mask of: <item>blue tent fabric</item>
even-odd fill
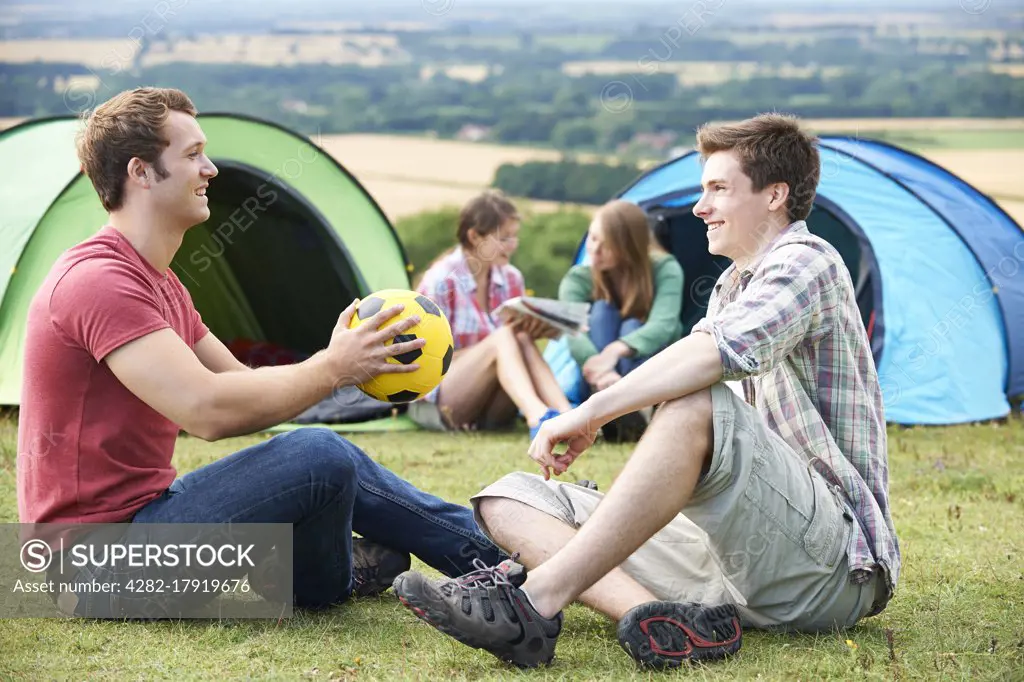
[[[1024,231],[988,197],[944,169],[909,152],[884,143],[841,137],[821,138],[822,173],[815,207],[840,214],[870,246],[878,319],[884,319],[873,342],[888,421],[907,424],[951,424],[1005,417],[1010,411],[1009,399],[1024,394]],[[619,195],[649,210],[673,207],[688,211],[699,197],[702,166],[697,154],[692,152],[649,171]],[[545,355],[560,380],[568,380],[575,368],[563,342],[550,343]],[[694,230],[693,247],[707,249],[704,234]],[[576,262],[586,260],[581,244]]]
[[[987,283],[1000,310],[1008,348],[1007,392],[1012,396],[1024,394],[1024,286],[1021,281],[1024,276],[1024,241],[1021,237],[1021,228],[999,207],[987,197],[958,177],[925,159],[898,148],[871,141],[841,139],[828,141],[830,147],[871,164],[907,187],[946,221],[949,227],[962,239],[984,271],[984,282],[976,282],[979,291],[975,296],[988,298],[988,292],[980,291]],[[964,308],[969,307],[970,301],[964,301]]]

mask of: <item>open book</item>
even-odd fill
[[[588,324],[590,308],[590,303],[582,302],[568,302],[555,299],[522,296],[510,299],[501,304],[495,311],[497,315],[502,316],[509,312],[527,315],[540,319],[563,333],[573,335],[588,331]]]

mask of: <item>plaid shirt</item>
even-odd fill
[[[416,290],[436,302],[450,322],[456,350],[467,348],[483,340],[502,323],[492,312],[504,301],[525,294],[524,280],[520,271],[513,265],[495,266],[491,268],[487,310],[481,310],[477,298],[477,284],[460,246],[431,266],[422,279]],[[437,395],[437,388],[424,398],[435,402]]]
[[[873,570],[884,570],[888,596],[871,611],[880,612],[893,594],[901,564],[899,545],[891,518],[888,496],[887,438],[882,395],[869,343],[855,299],[851,277],[839,254],[828,242],[810,233],[804,221],[798,221],[777,237],[749,268],[739,272],[733,263],[722,273],[712,292],[706,317],[693,328],[713,336],[722,357],[724,380],[741,379],[746,400],[758,410],[769,426],[844,496],[858,520],[847,548],[852,580],[856,583],[868,580]]]

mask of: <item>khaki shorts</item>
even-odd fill
[[[722,383],[712,387],[715,443],[711,465],[684,511],[628,558],[620,567],[661,600],[702,602],[711,605],[735,603],[746,627],[813,632],[850,627],[867,614],[876,599],[884,594],[884,581],[878,574],[862,585],[850,582],[846,553],[855,518],[846,504],[824,479],[767,426],[758,413]],[[545,480],[536,474],[512,473],[472,497],[477,523],[490,535],[479,513],[479,500],[488,496],[515,499],[577,528],[588,521],[604,494],[569,483]]]

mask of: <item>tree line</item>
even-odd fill
[[[808,118],[851,117],[999,117],[1024,115],[1024,79],[938,61],[910,69],[885,64],[828,75],[821,69],[801,78],[765,75],[715,84],[683,86],[674,74],[660,72],[653,62],[647,72],[567,77],[558,67],[539,65],[520,55],[477,84],[454,79],[440,73],[424,81],[416,64],[376,67],[305,65],[272,68],[243,65],[170,64],[110,74],[98,73],[101,82],[96,92],[64,91],[59,84],[70,75],[90,75],[90,70],[78,64],[0,64],[0,116],[35,116],[77,113],[123,89],[145,84],[178,87],[189,93],[201,111],[239,112],[274,121],[305,133],[428,133],[451,138],[468,124],[482,126],[491,140],[503,143],[548,145],[565,150],[610,152],[642,132],[673,131],[685,138],[706,120],[743,118],[764,110],[785,110]]]

